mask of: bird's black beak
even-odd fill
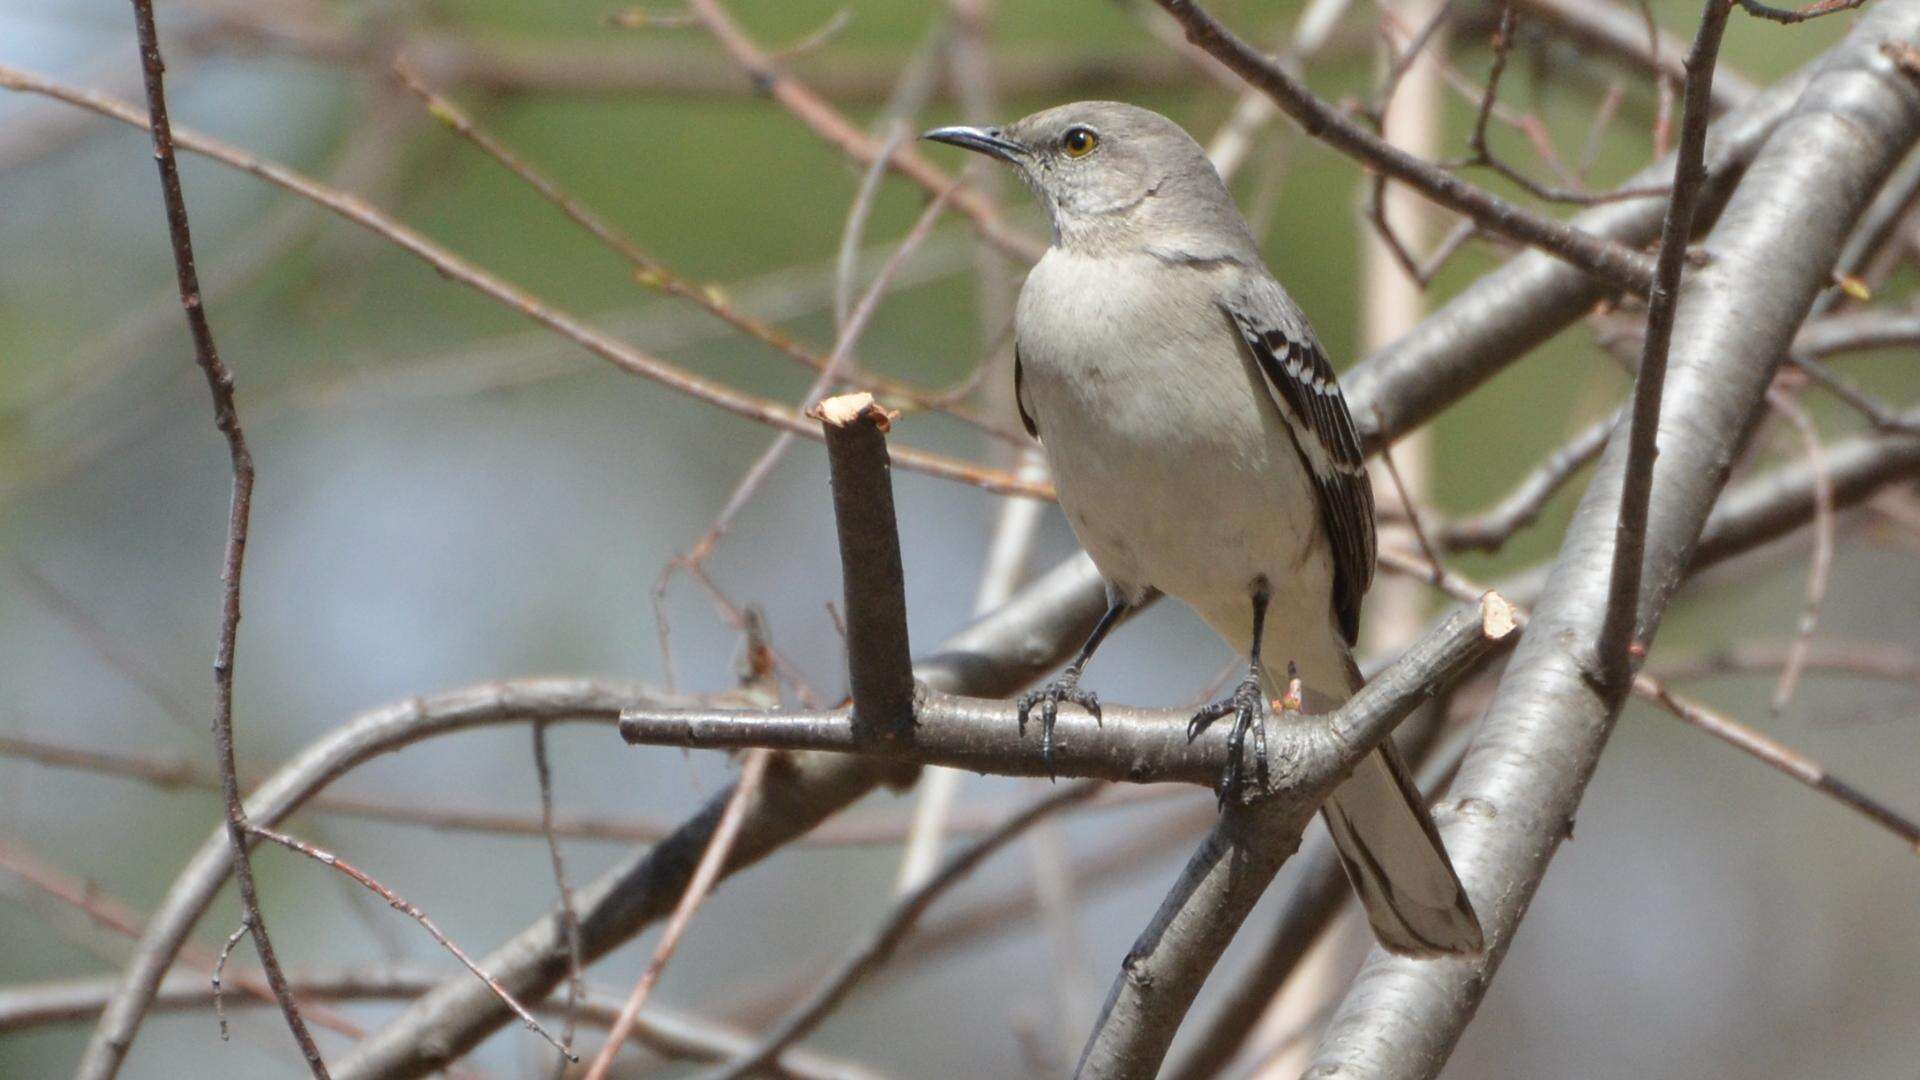
[[[1013,162],[1017,156],[1026,156],[1029,152],[1026,147],[1003,136],[1002,129],[994,127],[949,126],[928,131],[921,137],[986,154],[1004,161]]]

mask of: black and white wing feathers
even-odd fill
[[[1332,366],[1298,309],[1274,281],[1261,276],[1222,302],[1222,307],[1259,365],[1270,395],[1288,423],[1318,493],[1321,518],[1332,552],[1335,575],[1333,594],[1334,613],[1349,645],[1356,639],[1361,601],[1372,580],[1376,555],[1374,503],[1360,442]]]

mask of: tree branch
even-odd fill
[[[1533,214],[1395,146],[1352,121],[1310,91],[1299,79],[1255,50],[1190,0],[1157,0],[1184,29],[1187,39],[1263,91],[1307,132],[1369,167],[1408,184],[1439,204],[1471,218],[1487,231],[1551,253],[1614,288],[1644,294],[1652,282],[1652,267],[1644,254],[1575,226]]]
[[[1920,131],[1920,87],[1879,51],[1882,42],[1920,36],[1920,2],[1888,0],[1867,12],[1816,76],[1794,112],[1769,141],[1726,210],[1711,242],[1712,264],[1692,274],[1682,292],[1671,351],[1666,428],[1661,431],[1640,609],[1645,631],[1651,634],[1691,559],[1709,508],[1761,402],[1774,364],[1753,359],[1782,356],[1856,217]],[[1454,792],[1496,812],[1444,821],[1441,831],[1488,931],[1489,951],[1475,958],[1413,961],[1375,954],[1324,1035],[1310,1076],[1428,1077],[1440,1069],[1485,992],[1597,765],[1625,688],[1594,683],[1595,648],[1612,565],[1611,541],[1628,447],[1614,439],[1583,499],[1529,630],[1508,667]]]

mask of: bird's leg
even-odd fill
[[[1263,579],[1256,583],[1252,598],[1253,620],[1248,672],[1230,695],[1201,708],[1188,723],[1188,737],[1190,742],[1201,734],[1216,720],[1231,714],[1236,718],[1229,736],[1230,757],[1221,780],[1219,798],[1223,804],[1238,791],[1243,781],[1242,766],[1246,738],[1250,730],[1254,736],[1257,779],[1263,790],[1268,782],[1268,770],[1265,727],[1263,722],[1266,704],[1262,681],[1261,644],[1270,595],[1267,582]]]
[[[1058,677],[1041,688],[1022,695],[1017,701],[1019,730],[1024,735],[1029,715],[1036,705],[1040,706],[1043,759],[1050,777],[1054,776],[1053,757],[1053,736],[1059,702],[1070,701],[1080,705],[1099,723],[1102,719],[1101,708],[1097,695],[1078,686],[1082,671],[1107,634],[1128,609],[1128,604],[1110,598],[1108,607],[1095,626],[1076,657]]]

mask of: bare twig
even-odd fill
[[[470,116],[449,99],[427,87],[410,67],[398,63],[394,69],[403,86],[420,99],[431,115],[510,172],[597,241],[629,263],[635,282],[693,305],[793,361],[821,373],[827,370],[830,359],[816,354],[773,325],[744,312],[728,301],[720,290],[687,279],[641,247],[636,242],[560,186],[558,182],[527,161],[474,122]],[[1018,442],[1020,435],[990,422],[956,403],[937,400],[926,392],[897,380],[858,370],[843,370],[838,376],[886,398],[922,410],[941,411],[997,437]],[[842,252],[843,265],[856,253]]]
[[[1644,255],[1581,229],[1532,214],[1396,147],[1358,125],[1312,93],[1298,78],[1260,54],[1190,0],[1157,0],[1186,30],[1187,38],[1266,93],[1309,133],[1376,170],[1411,186],[1443,206],[1472,218],[1485,230],[1552,253],[1614,287],[1642,294],[1652,283],[1652,268]]]
[[[224,561],[220,627],[214,670],[216,701],[213,722],[214,749],[222,783],[227,834],[232,847],[245,924],[251,932],[263,971],[303,1057],[316,1077],[327,1078],[327,1069],[286,983],[262,913],[248,850],[248,819],[241,800],[233,742],[233,677],[241,603],[241,581],[249,530],[254,467],[234,401],[232,375],[219,356],[203,304],[163,83],[164,63],[161,56],[151,0],[134,0],[133,5],[148,107],[147,122],[152,137],[181,298],[194,346],[195,358],[205,376],[213,402],[215,423],[227,441],[232,471],[232,486]]]
[[[1517,6],[1577,44],[1584,54],[1607,56],[1653,76],[1664,92],[1684,82],[1686,75],[1681,59],[1685,51],[1684,42],[1672,37],[1651,21],[1651,11],[1641,2],[1638,11],[1616,0],[1512,0]],[[1717,69],[1711,96],[1716,110],[1722,111],[1742,105],[1759,93],[1753,81],[1720,65]]]
[[[645,969],[611,1027],[605,1044],[591,1064],[585,1080],[604,1080],[653,986],[657,983],[692,918],[718,878],[738,838],[746,806],[758,794],[772,755],[769,751],[750,752],[719,821]]]
[[[919,764],[940,764],[1005,775],[1049,776],[1041,745],[1019,732],[1011,702],[959,697],[922,690],[913,702],[910,724],[884,740],[869,736],[852,711],[630,710],[621,715],[621,736],[631,744],[705,748],[760,748],[854,753]],[[1279,717],[1268,718],[1268,740],[1285,751],[1291,775],[1274,775],[1266,795],[1303,791],[1315,785],[1315,756],[1340,759],[1357,737],[1346,733],[1351,728],[1391,727],[1465,663],[1500,644],[1506,602],[1491,593],[1480,608],[1455,613],[1345,705],[1312,726]],[[1174,782],[1214,786],[1234,752],[1228,732],[1206,732],[1189,742],[1182,726],[1188,710],[1131,708],[1105,705],[1100,722],[1083,713],[1059,718],[1054,755],[1059,775],[1143,783]]]
[[[1754,0],[1736,0],[1742,9],[1753,16],[1784,24],[1794,24],[1836,12],[1860,7],[1866,0],[1816,0],[1801,7],[1792,9],[1779,8]]]
[[[856,161],[866,165],[880,156],[880,143],[858,129],[817,92],[783,69],[735,22],[719,0],[690,0],[689,7],[759,90],[774,99],[820,137]],[[1001,219],[998,210],[979,193],[958,184],[909,147],[902,147],[886,159],[894,170],[935,195],[955,187],[952,197],[955,207],[973,222],[980,234],[1011,255],[1033,262],[1045,247],[1033,238],[1009,229]]]
[[[391,907],[411,917],[476,977],[480,980],[530,1028],[572,1060],[577,1060],[568,1047],[557,1039],[499,983],[472,961],[464,951],[446,936],[423,910],[398,895],[363,871],[334,854],[291,836],[260,825],[248,825],[249,832],[339,871],[382,898]]]
[[[1825,450],[1814,421],[1798,403],[1777,386],[1769,391],[1769,400],[1774,410],[1787,417],[1798,432],[1802,441],[1808,469],[1814,480],[1814,536],[1805,603],[1797,627],[1770,704],[1772,715],[1779,717],[1791,701],[1809,652],[1827,590],[1832,566],[1835,528],[1832,478],[1826,466]]]
[[[0,1032],[24,1031],[41,1025],[90,1020],[100,1012],[116,987],[111,979],[78,979],[0,988]],[[688,1013],[652,1008],[641,1014],[632,1034],[633,1041],[670,1058],[713,1062],[739,1054],[751,1046],[754,1039],[745,1031]],[[439,973],[405,967],[371,968],[289,973],[290,982],[304,1001],[410,1001],[432,989],[442,977]],[[800,1050],[790,1050],[777,1061],[778,1070],[802,1080],[876,1080],[876,1074],[851,1062]],[[214,996],[202,978],[171,974],[162,984],[153,1003],[157,1012],[207,1008]],[[618,1013],[619,1001],[604,991],[590,991],[581,1003],[581,1019],[605,1027]],[[540,1005],[536,1012],[553,1012],[551,1005]]]
[[[1576,205],[1591,206],[1613,201],[1666,196],[1671,188],[1665,185],[1620,188],[1607,193],[1596,193],[1544,184],[1495,155],[1487,138],[1488,123],[1494,114],[1499,84],[1504,73],[1513,39],[1515,18],[1513,6],[1509,3],[1502,6],[1500,21],[1493,40],[1493,59],[1474,126],[1469,137],[1470,155],[1462,165],[1487,167],[1539,199]],[[1522,126],[1538,133],[1540,129],[1537,121],[1524,116]]]
[[[731,1060],[713,1076],[735,1080],[765,1068],[789,1047],[812,1031],[867,973],[885,963],[899,943],[912,931],[921,916],[939,896],[1001,847],[1051,813],[1093,797],[1103,785],[1093,781],[1083,781],[1050,794],[1008,820],[1001,828],[976,840],[954,854],[934,875],[901,897],[864,943],[847,956],[833,973],[750,1051]]]
[[[632,347],[460,257],[353,196],[214,139],[182,129],[176,132],[175,144],[227,164],[316,203],[410,252],[446,277],[474,289],[629,372],[661,382],[671,388],[751,420],[811,438],[820,438],[817,427],[785,406],[699,376]],[[999,491],[1051,499],[1051,487],[1022,483],[1000,470],[986,469],[923,451],[896,446],[891,453],[896,464]],[[0,87],[46,95],[135,126],[146,127],[146,119],[126,105],[83,90],[76,90],[6,65],[0,65]]]
[[[1681,276],[1699,194],[1705,179],[1704,155],[1714,66],[1732,0],[1706,0],[1697,37],[1685,63],[1688,76],[1684,97],[1682,129],[1673,187],[1662,232],[1654,284],[1649,293],[1646,339],[1635,383],[1627,437],[1631,448],[1624,472],[1619,518],[1614,534],[1612,581],[1598,648],[1601,677],[1623,686],[1636,665],[1634,655],[1645,656],[1638,614],[1662,400]]]
[[[532,756],[539,792],[541,830],[545,838],[560,906],[560,914],[569,957],[569,966],[562,1043],[570,1048],[573,1044],[576,1031],[577,1007],[584,990],[584,959],[578,915],[559,839],[554,829],[554,805],[552,772],[549,760],[546,722],[535,722],[532,726]],[[556,1063],[554,1080],[561,1080],[573,1056],[563,1051]]]
[[[241,923],[224,941],[210,977],[210,983],[213,995],[213,1005],[222,1042],[229,1041],[229,1028],[224,1005],[223,980],[227,963],[234,948],[241,939],[251,932],[251,922],[243,915]]]

